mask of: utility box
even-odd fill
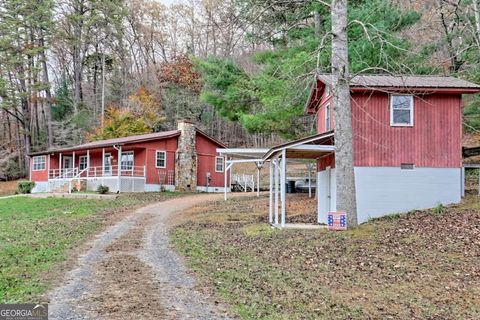
[[[328,212],[327,219],[328,224],[328,228],[329,230],[338,231],[347,230],[347,216],[346,212]]]

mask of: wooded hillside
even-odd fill
[[[232,146],[259,146],[270,145],[282,139],[311,134],[314,130],[314,119],[303,114],[303,108],[315,69],[330,72],[330,9],[325,1],[226,0],[190,0],[167,6],[155,0],[107,1],[79,0],[3,0],[0,7],[0,178],[16,178],[26,174],[26,154],[34,151],[75,144],[88,140],[115,137],[174,128],[176,120],[186,118],[195,120],[202,129]],[[349,40],[351,72],[450,74],[480,83],[480,18],[478,1],[443,0],[415,1],[350,0],[349,5]],[[468,99],[465,109],[465,129],[469,132],[480,131],[480,100],[479,96]]]

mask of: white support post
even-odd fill
[[[286,174],[286,150],[285,148],[282,152],[281,174],[281,182],[280,180],[281,186],[281,205],[282,203],[281,212],[281,228],[285,227],[286,196],[285,194]]]
[[[309,188],[309,198],[313,197],[312,196],[312,191],[311,178],[311,174],[312,168],[311,164],[309,164],[308,168],[308,172]]]
[[[228,200],[227,199],[227,182],[228,166],[228,160],[227,162],[224,174],[224,201]]]
[[[87,150],[87,178],[89,177],[90,165],[90,153],[88,148]]]
[[[47,171],[48,179],[50,179],[50,164],[51,156],[52,155],[48,154],[48,164]]]
[[[277,157],[275,161],[275,177],[274,181],[275,187],[275,225],[278,225],[278,219],[279,211],[278,213],[279,201],[279,158]]]
[[[260,169],[261,168],[257,167],[257,197],[261,196],[260,195]]]
[[[120,145],[118,148],[117,169],[117,187],[118,193],[120,193],[121,181],[121,160],[122,148]]]
[[[60,153],[59,156],[59,179],[62,175],[62,166],[63,168],[62,159],[62,153]]]
[[[102,166],[101,170],[102,176],[102,185],[104,185],[105,168],[105,148],[102,148]]]
[[[73,171],[72,175],[73,174],[74,177],[76,175],[75,170],[75,162],[76,154],[74,150],[72,158],[73,163],[72,165]]]
[[[273,161],[270,161],[270,165],[269,184],[269,223],[271,224],[273,221],[273,186],[274,172]]]

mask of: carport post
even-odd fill
[[[275,225],[278,225],[278,217],[279,195],[278,191],[279,177],[279,165],[278,161],[279,161],[278,155],[275,160],[275,178],[274,182],[275,186]]]
[[[273,178],[274,170],[273,163],[274,162],[270,161],[270,165],[269,184],[269,223],[272,223],[273,221]]]
[[[225,202],[227,199],[227,178],[228,178],[227,174],[230,169],[230,174],[231,172],[231,167],[233,166],[233,162],[229,162],[229,160],[226,160],[226,165],[224,175],[224,198]],[[230,183],[231,181],[231,173],[230,175]]]
[[[286,149],[283,149],[282,153],[281,172],[281,198],[282,202],[281,213],[281,228],[285,227],[285,219],[286,199],[285,191],[286,177]]]

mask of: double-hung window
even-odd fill
[[[45,170],[46,168],[46,156],[36,156],[34,157],[33,158],[33,171],[38,171]]]
[[[413,99],[413,95],[390,95],[390,120],[391,126],[413,126],[414,106]]]
[[[215,171],[218,172],[224,172],[224,157],[218,157],[218,155],[215,159]]]
[[[166,168],[166,151],[156,151],[156,167],[159,168]]]
[[[87,168],[88,166],[88,158],[85,154],[85,156],[80,156],[79,159],[79,170],[81,171]]]
[[[134,152],[132,151],[128,151],[126,152],[122,152],[121,157],[121,170],[126,171],[133,170],[134,164]]]

